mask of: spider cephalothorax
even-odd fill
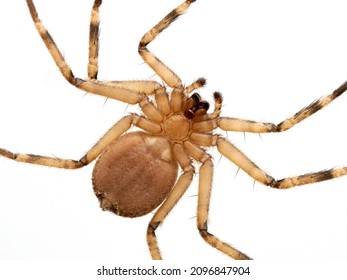
[[[130,114],[118,120],[80,160],[75,160],[29,154],[15,153],[0,148],[0,155],[16,161],[68,169],[81,168],[97,159],[93,173],[93,184],[95,193],[99,200],[101,208],[126,217],[137,217],[156,210],[147,227],[147,243],[153,259],[162,259],[155,234],[156,230],[183,195],[191,183],[195,174],[195,165],[199,165],[199,184],[197,200],[197,228],[201,236],[207,243],[231,257],[237,259],[250,259],[247,255],[221,240],[209,232],[208,227],[209,208],[213,174],[213,160],[207,152],[209,147],[216,147],[218,151],[255,180],[272,188],[285,189],[347,175],[347,167],[335,168],[277,180],[261,169],[228,140],[215,133],[215,129],[256,133],[273,133],[287,130],[324,107],[347,90],[347,81],[330,94],[319,99],[278,124],[240,119],[220,116],[222,101],[221,93],[214,93],[215,106],[213,112],[208,113],[209,104],[201,98],[199,94],[194,92],[206,83],[202,78],[185,87],[178,76],[151,52],[147,49],[147,45],[151,42],[176,19],[185,12],[195,0],[187,0],[168,14],[142,37],[137,49],[144,62],[148,64],[161,79],[162,83],[150,80],[140,81],[97,81],[98,68],[99,34],[99,9],[103,1],[94,0],[91,16],[89,46],[88,79],[76,78],[54,41],[40,20],[32,0],[27,0],[28,7],[36,28],[64,78],[72,85],[82,90],[130,104],[140,105],[142,114]],[[140,131],[127,133],[131,127],[137,127]]]

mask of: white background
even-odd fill
[[[148,47],[188,84],[201,76],[208,78],[208,85],[198,92],[210,102],[214,90],[222,91],[224,98],[223,115],[278,123],[316,99],[331,92],[347,79],[347,20],[344,1],[270,1],[219,1],[197,0],[187,13],[162,34]],[[126,219],[101,211],[91,185],[92,164],[80,170],[62,170],[13,162],[0,157],[0,259],[110,259],[126,261],[146,260],[150,258],[145,239],[146,226],[152,214],[136,219]],[[16,0],[3,3],[0,12],[1,27],[0,108],[0,146],[11,151],[78,159],[95,143],[112,124],[128,112],[138,112],[138,108],[85,93],[71,86],[64,80],[44,46],[30,18],[25,2]],[[281,259],[323,259],[346,258],[347,244],[347,177],[284,191],[273,190],[256,182],[212,150],[216,167],[210,220],[210,232],[258,260]],[[347,96],[342,96],[326,108],[289,131],[274,135],[259,135],[236,133],[223,133],[255,162],[276,178],[280,178],[347,164],[346,144]],[[105,0],[101,10],[100,80],[158,79],[137,53],[137,45],[141,36],[182,1],[113,1]],[[34,2],[41,18],[77,76],[86,79],[89,18],[92,1],[72,0],[48,1],[38,0]],[[229,259],[206,244],[199,236],[195,223],[197,184],[196,178],[190,189],[157,232],[160,247],[164,258],[168,260],[206,261],[225,261]]]

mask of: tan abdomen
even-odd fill
[[[161,204],[168,195],[177,178],[178,166],[173,156],[169,142],[165,138],[159,137],[155,137],[143,132],[134,132],[123,135],[110,145],[99,157],[95,165],[93,173],[93,184],[95,193],[100,202],[100,207],[104,210],[111,211],[118,215],[128,217],[135,217],[145,215]]]

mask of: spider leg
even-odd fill
[[[217,105],[215,108],[215,112],[209,115],[210,119],[194,123],[192,127],[195,132],[201,133],[206,132],[210,132],[217,128],[219,128],[225,131],[236,131],[246,133],[244,132],[259,133],[263,133],[276,132],[276,125],[272,123],[258,122],[250,120],[226,117],[218,117],[220,110]]]
[[[147,49],[147,45],[151,42],[164,30],[174,21],[188,9],[191,3],[195,2],[197,0],[187,0],[173,10],[168,14],[157,24],[153,28],[143,35],[140,41],[138,48],[139,53],[143,59],[156,73],[168,86],[172,87],[182,87],[182,82],[180,78],[167,66],[154,55]]]
[[[245,120],[233,118],[222,117],[209,122],[214,124],[212,127],[216,128],[217,127],[221,128],[222,130],[258,133],[281,132],[285,131],[291,128],[300,122],[309,117],[329,104],[338,97],[344,93],[347,89],[347,82],[343,83],[343,84],[330,94],[323,97],[313,102],[296,113],[278,124],[259,122],[249,120]],[[201,127],[206,127],[203,121],[202,123],[196,125],[196,127],[200,126]],[[201,128],[201,132],[203,132],[203,128]]]
[[[163,221],[168,214],[173,208],[185,192],[191,183],[193,178],[194,172],[194,168],[191,163],[190,159],[184,150],[183,146],[179,144],[175,144],[173,147],[173,151],[176,158],[183,171],[175,185],[169,195],[163,203],[159,208],[149,223],[147,231],[147,241],[148,245],[151,255],[152,259],[158,260],[162,259],[155,232],[158,227]]]
[[[96,80],[97,78],[99,67],[98,63],[99,49],[100,22],[99,9],[102,3],[102,0],[95,0],[92,8],[90,20],[89,37],[89,50],[88,73],[88,78],[92,80]],[[139,92],[143,93],[147,95],[153,94],[155,90],[161,86],[160,84],[154,81],[106,81],[101,83],[112,86],[115,86],[132,91]]]
[[[250,132],[257,133],[275,132],[277,130],[277,126],[272,123],[258,122],[250,120],[226,117],[220,117],[223,99],[221,94],[219,92],[215,92],[214,95],[215,107],[213,112],[208,115],[208,119],[203,121],[194,122],[192,128],[194,132],[202,133],[205,132],[210,132],[218,127],[223,130],[228,131]]]
[[[279,180],[275,179],[260,168],[254,163],[245,155],[237,148],[233,144],[222,138],[220,136],[216,142],[216,145],[220,153],[226,157],[253,178],[257,181],[265,185],[267,185],[273,188],[282,189],[286,189],[307,184],[319,182],[343,176],[347,174],[347,167],[335,168],[314,172],[309,173],[297,176],[284,178]]]
[[[283,189],[318,182],[343,176],[347,174],[347,167],[335,168],[314,172],[292,177],[285,178],[277,180],[264,171],[254,163],[241,151],[231,143],[220,136],[204,133],[192,132],[190,136],[190,142],[202,146],[217,146],[218,151],[227,158],[244,171],[255,180],[263,184],[274,188]]]
[[[99,69],[98,62],[99,40],[99,23],[100,25],[99,9],[102,3],[102,0],[95,0],[93,6],[91,14],[90,28],[89,35],[89,52],[88,75],[88,79],[97,79],[98,69]],[[147,95],[153,94],[155,90],[162,86],[154,81],[107,81],[102,83],[107,85],[115,86],[132,91],[139,92],[143,93]]]
[[[214,95],[214,110],[212,114],[209,114],[209,119],[214,119],[219,118],[221,111],[223,99],[221,94],[218,92],[214,92],[213,97]]]
[[[235,118],[225,117],[220,117],[210,122],[216,123],[215,124],[215,126],[225,131],[251,132],[252,133],[262,133],[277,132],[278,128],[278,126],[272,123],[260,122],[249,120]],[[199,125],[202,127],[203,123]],[[209,122],[211,121],[206,121]]]
[[[329,104],[335,99],[344,93],[347,89],[347,81],[346,81],[334,91],[330,94],[319,99],[311,103],[309,106],[305,107],[292,116],[278,124],[276,127],[276,132],[281,132],[289,129],[295,125],[323,108]]]
[[[100,25],[99,8],[102,4],[102,0],[95,0],[92,8],[91,15],[90,23],[89,36],[89,52],[88,73],[88,78],[94,80],[92,79],[97,79],[98,69],[99,68],[98,63],[99,40],[99,23]]]
[[[156,89],[162,87],[158,82],[152,81],[120,81],[106,82],[94,80],[86,80],[75,77],[70,67],[67,63],[52,37],[44,26],[39,18],[34,4],[32,0],[27,0],[27,4],[32,18],[35,24],[35,26],[45,45],[63,76],[70,84],[82,90],[131,104],[136,104],[143,100],[144,95],[154,94]],[[98,40],[97,36],[98,24],[97,25],[98,17],[93,15],[98,14],[98,7],[102,4],[97,0],[94,4],[95,9],[93,9],[92,16],[93,18],[91,22],[91,41],[90,45],[92,45],[89,55],[90,57],[90,64],[89,68],[92,69],[89,75],[92,78],[97,75],[97,60],[98,52],[97,50]]]
[[[210,156],[203,150],[197,146],[188,141],[184,142],[184,146],[189,155],[198,161],[202,163],[200,167],[199,174],[198,204],[197,207],[197,227],[201,236],[208,244],[229,256],[234,259],[241,260],[250,259],[247,255],[227,244],[219,239],[208,231],[208,227],[207,223],[209,212],[209,208],[212,185],[213,171],[213,164]]]
[[[206,83],[206,79],[201,77],[202,78],[200,78],[195,81],[190,85],[185,88],[184,93],[184,94],[188,96],[190,93],[199,88],[203,87]]]
[[[28,163],[53,167],[69,169],[75,169],[83,167],[85,165],[81,161],[68,159],[64,159],[52,157],[48,157],[39,155],[27,154],[14,153],[4,149],[0,148],[0,156],[1,156],[20,162]]]
[[[88,164],[98,157],[105,148],[117,138],[128,130],[132,126],[130,125],[135,125],[151,133],[157,133],[161,130],[160,126],[143,117],[134,114],[124,117],[119,121],[107,132],[104,135],[80,160],[63,159],[54,157],[50,157],[30,154],[14,153],[4,149],[0,148],[0,156],[1,156],[20,162],[28,163],[66,169],[75,169],[80,168]]]
[[[273,181],[270,185],[270,187],[281,189],[286,189],[291,188],[297,186],[308,184],[324,181],[343,176],[347,174],[347,167],[342,167],[340,168],[333,168],[316,172],[313,172],[297,176],[284,178],[282,179]]]

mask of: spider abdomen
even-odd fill
[[[178,166],[176,161],[173,156],[169,142],[165,138],[152,136],[143,132],[133,132],[124,135],[113,142],[100,156],[95,165],[93,173],[93,184],[95,193],[100,202],[100,207],[104,210],[111,211],[118,215],[128,217],[137,217],[147,214],[161,204],[168,195],[172,188],[177,178]]]

